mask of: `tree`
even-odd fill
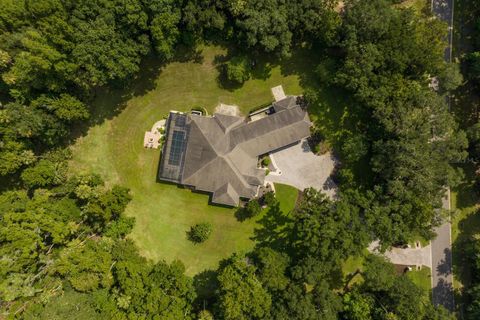
[[[233,255],[231,258],[223,262],[218,272],[219,290],[218,294],[217,311],[216,313],[220,319],[261,319],[268,318],[272,302],[270,294],[264,289],[255,274],[255,267],[249,264],[247,260],[243,257]]]
[[[265,248],[260,248],[254,252],[254,262],[258,269],[257,274],[258,279],[262,282],[263,286],[270,291],[281,291],[285,289],[289,282],[288,278],[286,275],[290,260],[287,254],[278,252],[270,248],[263,247]]]
[[[257,199],[253,199],[249,201],[248,202],[243,209],[244,211],[246,216],[251,218],[257,216],[261,211],[261,207]]]
[[[116,220],[108,224],[108,225],[105,230],[104,235],[104,236],[114,238],[114,239],[123,238],[130,233],[134,226],[135,222],[135,218],[133,217],[126,217],[122,215]]]
[[[75,245],[62,251],[55,267],[57,273],[67,278],[73,288],[81,292],[95,291],[100,288],[110,288],[113,284],[113,277],[111,273],[111,267],[113,263],[111,253],[111,244],[106,241],[100,241],[96,242],[92,240],[88,240],[80,243],[73,243]]]
[[[71,289],[67,290],[61,295],[55,297],[45,304],[37,303],[39,304],[31,304],[24,314],[24,319],[65,319],[75,317],[75,319],[102,319],[99,313],[95,311],[92,297],[86,294],[76,292]]]
[[[347,161],[354,163],[361,159],[363,157],[367,155],[368,151],[368,145],[366,141],[364,136],[360,135],[354,135],[345,139],[342,146],[341,150],[343,154],[343,158]]]
[[[292,238],[292,251],[300,262],[295,268],[296,276],[311,284],[315,284],[318,280],[338,268],[342,260],[351,255],[359,254],[370,240],[364,224],[360,219],[363,209],[354,203],[357,201],[352,201],[354,195],[342,194],[337,202],[333,203],[321,193],[313,189],[305,189],[304,198],[299,207],[295,210],[293,227],[291,232]]]
[[[443,307],[434,307],[431,302],[429,296],[412,282],[405,274],[397,275],[392,264],[388,262],[382,256],[368,255],[365,261],[362,275],[364,280],[363,283],[355,285],[343,296],[344,304],[344,308],[343,315],[348,319],[426,319],[453,319],[453,315],[449,314]]]
[[[443,91],[449,92],[454,90],[460,86],[463,82],[463,77],[460,68],[459,64],[455,63],[447,63],[444,68],[439,75],[439,80],[440,86]]]
[[[206,222],[204,223],[197,224],[191,227],[188,236],[190,240],[196,243],[201,243],[206,241],[210,236],[213,228],[211,224]]]
[[[131,199],[129,193],[129,189],[116,185],[110,190],[107,190],[95,197],[90,198],[88,202],[82,208],[87,221],[96,230],[102,230],[107,226],[110,221],[118,219]]]
[[[149,14],[150,20],[149,29],[152,36],[154,49],[160,56],[166,59],[171,59],[174,54],[174,48],[179,40],[180,34],[179,25],[181,18],[181,13],[179,8],[177,2],[170,0],[156,0],[158,1],[153,1],[148,4]]]
[[[225,65],[227,78],[230,81],[237,83],[242,84],[250,78],[251,67],[248,58],[245,56],[235,56],[230,59]]]
[[[478,82],[480,79],[480,51],[474,51],[476,52],[469,53],[466,58],[466,61],[469,67],[468,77],[473,80]]]
[[[455,186],[462,174],[450,165],[465,158],[466,143],[465,134],[459,130],[442,97],[429,88],[425,78],[432,75],[451,73],[443,60],[445,26],[436,19],[431,19],[417,14],[413,11],[396,8],[385,0],[363,1],[354,0],[347,3],[341,31],[341,40],[339,44],[344,50],[343,62],[335,77],[335,82],[352,93],[356,105],[349,110],[357,122],[355,136],[363,136],[368,145],[367,159],[370,163],[372,174],[365,187],[370,189],[367,198],[373,198],[365,213],[366,222],[385,246],[406,241],[415,234],[420,234],[426,238],[432,238],[432,229],[440,220],[434,209],[440,207],[445,186]],[[342,144],[348,154],[345,165],[353,169],[348,160],[352,143],[346,139]],[[444,82],[451,89],[453,83]]]
[[[343,318],[350,320],[368,320],[372,318],[372,306],[374,305],[374,301],[372,297],[368,296],[364,296],[356,290],[351,292],[347,292],[343,297],[343,309],[342,314]]]
[[[210,311],[206,310],[203,310],[199,312],[198,316],[198,320],[214,320],[213,316]]]
[[[288,9],[285,2],[276,0],[254,0],[247,1],[240,15],[235,19],[235,27],[239,30],[238,39],[249,48],[254,48],[268,53],[269,52],[277,53],[279,56],[286,57],[290,56],[290,50],[292,38],[292,33],[288,26]]]
[[[60,120],[68,122],[76,120],[85,120],[89,118],[89,112],[84,103],[72,96],[67,94],[60,94],[60,96],[53,98],[43,95],[32,102],[32,107],[43,108],[54,114]]]
[[[26,144],[21,142],[4,139],[0,144],[0,176],[2,176],[13,173],[20,169],[22,166],[31,164],[35,162],[35,156],[33,151],[29,150]]]
[[[117,259],[117,263],[113,267],[113,271],[116,281],[115,287],[118,293],[115,297],[117,306],[124,312],[124,317],[129,314],[133,317],[147,316],[151,317],[154,315],[161,318],[172,318],[174,319],[185,318],[189,319],[193,312],[192,306],[195,295],[192,279],[184,275],[185,269],[184,265],[180,261],[175,261],[170,264],[161,261],[153,265],[143,257],[139,256],[138,251],[131,241],[119,242],[113,249],[112,254]],[[113,309],[112,312],[118,312]]]
[[[22,179],[26,186],[30,188],[39,187],[44,187],[53,184],[55,177],[55,169],[54,164],[49,161],[41,160],[33,167],[28,168],[22,172]]]

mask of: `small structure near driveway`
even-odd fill
[[[282,100],[286,98],[286,96],[284,92],[282,85],[271,88],[271,91],[275,101],[277,102]]]

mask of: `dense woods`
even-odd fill
[[[407,242],[417,235],[431,239],[433,227],[440,223],[440,202],[446,186],[454,186],[463,175],[450,164],[466,158],[467,139],[449,112],[444,96],[458,85],[458,68],[443,62],[445,25],[427,14],[397,7],[387,0],[348,0],[340,13],[335,0],[187,0],[183,1],[163,0],[0,0],[0,184],[0,306],[2,317],[35,319],[70,318],[73,313],[79,319],[432,319],[452,319],[444,308],[436,308],[406,275],[397,275],[391,264],[376,256],[369,256],[362,271],[358,271],[361,282],[342,283],[341,266],[349,256],[361,254],[372,240],[379,239],[384,247]],[[204,42],[231,46],[236,55],[227,65],[228,78],[240,84],[250,78],[248,62],[264,55],[275,61],[288,58],[297,47],[307,48],[317,57],[316,76],[325,78],[325,55],[329,55],[328,85],[348,95],[352,101],[348,117],[354,124],[348,132],[340,132],[333,143],[342,163],[335,177],[341,182],[338,200],[333,202],[314,189],[305,190],[303,200],[282,225],[272,227],[252,252],[236,254],[222,261],[218,269],[189,278],[181,261],[153,263],[140,255],[134,243],[126,238],[135,220],[122,214],[131,198],[128,190],[118,185],[107,187],[96,173],[80,176],[68,174],[69,145],[72,129],[87,122],[92,112],[91,98],[100,87],[121,87],[141,76],[140,63],[147,55],[166,62],[190,58]],[[312,84],[305,95],[312,109],[320,106],[319,89]],[[439,76],[445,85],[437,91],[428,88],[432,77]],[[367,179],[360,179],[358,163],[368,163]],[[279,205],[272,199],[268,214],[279,214]],[[470,149],[478,151],[478,141],[470,139]],[[211,229],[200,233],[200,242],[207,239]],[[478,132],[472,130],[468,135],[480,140]],[[480,64],[472,53],[471,65]],[[479,295],[474,287],[471,296]]]

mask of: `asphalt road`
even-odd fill
[[[451,221],[447,221],[436,229],[437,237],[431,242],[432,264],[432,300],[435,305],[442,305],[450,311],[454,311],[454,298],[453,283],[452,262],[451,239]],[[432,0],[431,3],[433,13],[440,19],[448,23],[448,46],[445,50],[445,61],[451,62],[452,56],[453,17],[454,11],[454,0]],[[442,208],[450,211],[450,190],[448,190],[446,196],[443,200]]]
[[[451,228],[450,223],[446,223],[435,229],[435,231],[438,235],[436,239],[431,242],[432,262],[432,297],[434,305],[442,305],[448,310],[453,311],[454,309],[453,281],[452,266],[452,260],[450,236]]]

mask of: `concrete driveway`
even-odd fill
[[[329,153],[319,156],[315,155],[311,150],[306,140],[303,140],[296,144],[279,150],[270,154],[273,166],[277,168],[276,172],[272,171],[266,176],[265,180],[270,182],[281,183],[293,186],[300,190],[310,187],[323,191],[329,198],[334,198],[336,193],[336,186],[330,177],[335,166],[336,161],[334,157]]]
[[[420,267],[425,266],[430,268],[432,259],[431,254],[431,245],[427,245],[426,247],[399,248],[394,247],[387,251],[382,254],[388,259],[388,260],[394,264],[401,265],[406,265]],[[379,241],[374,241],[369,245],[368,249],[370,252],[374,252],[378,253]]]

